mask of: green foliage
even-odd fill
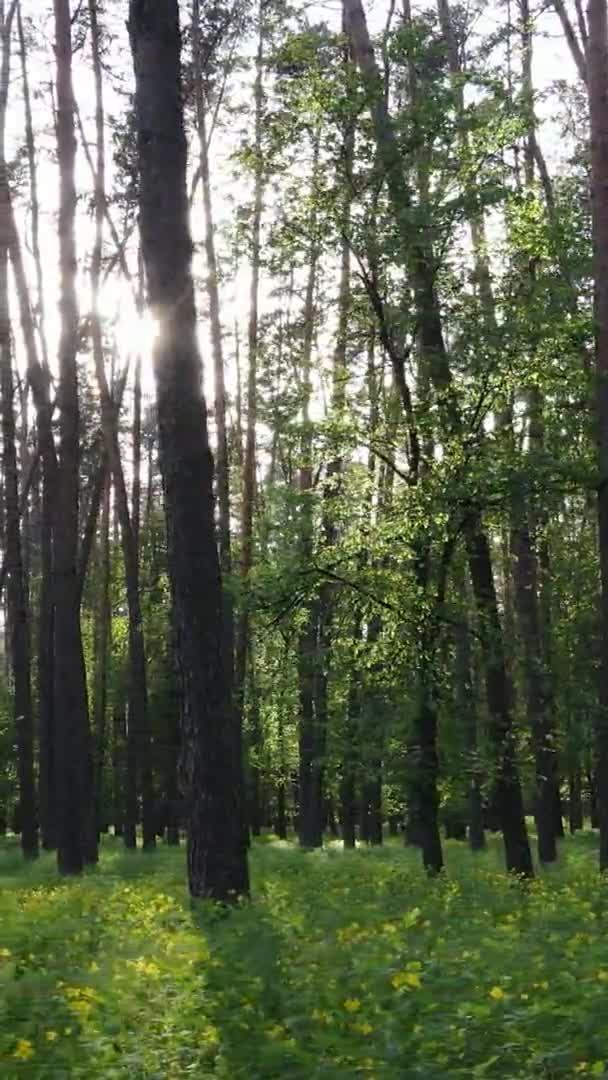
[[[595,843],[588,833],[564,844],[563,866],[525,887],[508,880],[500,870],[497,848],[475,858],[460,845],[448,843],[450,875],[430,885],[412,854],[390,844],[384,851],[343,853],[337,847],[306,855],[268,836],[256,846],[252,856],[255,902],[225,916],[205,905],[192,911],[186,906],[181,854],[165,848],[152,858],[123,854],[113,840],[105,840],[100,869],[78,882],[59,882],[47,856],[35,867],[23,866],[12,840],[0,847],[0,1056],[2,1076],[8,1080],[71,1076],[171,1080],[187,1075],[248,1080],[370,1077],[405,1080],[485,1077],[506,1080],[566,1080],[576,1075],[604,1076],[608,1070],[604,1025],[608,996],[608,936],[606,932],[606,886],[594,869]]]

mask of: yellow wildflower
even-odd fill
[[[344,1001],[343,1004],[344,1009],[350,1012],[354,1012],[358,1011],[361,1007],[361,1001],[356,998],[349,998]]]
[[[13,1052],[13,1058],[24,1061],[30,1059],[35,1053],[33,1046],[30,1040],[26,1039],[19,1039]]]
[[[489,996],[496,1001],[501,1001],[505,999],[505,994],[501,987],[495,985],[489,992]]]
[[[357,1033],[367,1036],[373,1032],[373,1027],[366,1021],[352,1024],[352,1030]]]
[[[48,1042],[53,1042],[59,1037],[57,1032],[53,1030],[49,1030],[45,1033],[45,1037]]]
[[[395,974],[391,979],[391,983],[394,988],[398,990],[403,988],[412,989],[417,989],[421,987],[421,982],[420,975],[414,971],[406,971]]]
[[[0,959],[9,959],[12,955],[10,950],[7,948],[1,948],[0,951]]]

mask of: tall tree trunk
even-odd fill
[[[324,717],[317,715],[316,704],[316,680],[318,676],[319,653],[320,599],[316,597],[307,603],[306,620],[300,635],[298,650],[298,663],[300,714],[299,739],[299,799],[298,834],[300,846],[307,848],[321,847],[323,840],[323,779],[325,740]],[[312,437],[310,414],[313,339],[314,337],[318,252],[314,237],[315,223],[314,216],[310,226],[312,237],[303,313],[302,377],[302,423],[301,462],[298,481],[300,500],[300,557],[302,566],[308,566],[312,563],[314,547]],[[312,185],[314,190],[317,180],[319,145],[318,132],[314,136]]]
[[[36,286],[37,326],[42,355],[43,366],[48,373],[49,357],[46,330],[46,319],[45,296],[40,239],[40,210],[38,194],[38,175],[31,101],[29,74],[26,44],[21,11],[21,2],[17,6],[17,19],[21,66],[25,120],[25,139],[29,173],[29,211],[31,219],[31,230],[32,252],[36,274]]]
[[[250,627],[250,610],[249,581],[253,562],[254,512],[256,473],[257,376],[259,345],[259,299],[261,244],[261,228],[264,188],[264,175],[262,151],[264,34],[262,6],[260,5],[258,15],[259,20],[254,91],[255,121],[255,172],[251,248],[251,273],[248,332],[248,372],[246,398],[246,421],[245,450],[242,477],[241,544],[240,571],[242,588],[240,608],[236,632],[235,675],[235,691],[236,705],[243,723],[246,701],[247,660],[254,661]],[[259,786],[256,760],[259,749],[253,742],[254,728],[250,723],[249,732],[252,754],[249,761],[249,786],[255,792]]]
[[[100,394],[103,436],[113,479],[125,569],[127,600],[129,615],[129,702],[128,721],[129,759],[134,758],[141,781],[143,850],[152,850],[155,846],[155,834],[144,631],[140,595],[138,538],[139,522],[141,450],[141,357],[136,363],[134,435],[133,517],[130,512],[118,438],[118,422],[105,371],[102,330],[98,307],[106,200],[105,187],[105,127],[99,26],[96,0],[89,0],[93,68],[95,79],[96,109],[96,138],[95,201],[96,235],[91,270],[92,314],[91,321],[95,370]],[[125,834],[130,846],[134,846],[134,822],[129,820]]]
[[[95,764],[95,808],[97,830],[101,831],[104,817],[107,822],[107,817],[103,812],[103,777],[107,745],[107,701],[108,673],[111,639],[111,564],[110,541],[110,476],[106,471],[102,504],[102,511],[98,550],[98,604],[95,615],[94,730]]]
[[[602,646],[601,651],[596,738],[597,746],[596,782],[600,832],[600,870],[608,871],[608,21],[606,0],[589,0],[587,9],[589,38],[587,54],[587,65],[591,134],[591,181],[595,292],[596,374],[596,415],[598,432],[599,462],[598,510],[601,593],[600,613]]]
[[[186,142],[184,130],[180,68],[180,32],[177,0],[131,0],[129,26],[135,73],[135,107],[139,171],[140,229],[150,308],[159,321],[160,331],[154,350],[161,465],[165,496],[169,573],[172,590],[178,655],[183,683],[183,772],[188,819],[188,870],[190,894],[228,902],[249,892],[247,856],[242,823],[242,764],[236,752],[238,742],[229,665],[222,644],[223,607],[220,569],[215,537],[213,494],[213,468],[201,382],[201,360],[197,344],[186,177]]]
[[[359,768],[359,749],[361,690],[356,672],[352,672],[344,720],[342,757],[341,768],[342,772],[339,789],[339,816],[344,849],[354,849],[356,841],[356,818],[357,798],[356,800],[357,775]]]
[[[545,650],[546,644],[541,627],[539,564],[530,505],[519,491],[512,501],[511,513],[512,523],[511,549],[514,559],[515,598],[522,650],[526,704],[535,761],[536,789],[536,813],[539,859],[543,862],[552,862],[557,858],[556,833],[557,764],[552,685]],[[524,151],[524,174],[526,189],[531,190],[534,183],[536,138],[532,76],[532,41],[528,0],[522,0],[521,13],[522,22],[523,94],[529,117],[529,124]],[[529,430],[531,455],[542,449],[542,420],[538,395],[533,391],[530,411]],[[533,287],[533,273],[528,276]]]
[[[7,187],[1,194],[6,206],[10,236],[10,254],[20,312],[20,318],[26,353],[28,379],[32,388],[37,417],[38,436],[43,460],[41,537],[41,578],[37,643],[39,726],[39,794],[43,847],[48,850],[57,848],[58,804],[56,793],[56,758],[54,652],[55,593],[53,559],[53,526],[57,503],[58,464],[51,422],[53,407],[50,400],[50,379],[43,322],[42,269],[39,250],[34,249],[38,278],[39,329],[43,352],[42,364],[38,355],[35,327],[19,237],[11,204],[10,192]],[[38,211],[35,158],[30,156],[32,230],[38,219]],[[27,145],[33,139],[30,120],[27,124]]]
[[[464,604],[458,615],[458,623],[455,629],[455,649],[457,701],[461,720],[465,730],[465,746],[467,758],[468,815],[469,843],[472,851],[482,850],[486,847],[485,840],[478,740],[478,709],[474,691],[470,636],[466,607]],[[454,575],[454,586],[459,596],[467,600],[467,584],[464,569],[457,565]]]
[[[459,437],[462,427],[457,398],[445,346],[433,268],[413,209],[412,198],[405,177],[404,165],[383,90],[383,81],[376,62],[361,0],[344,0],[347,27],[355,60],[360,70],[370,110],[379,159],[385,175],[389,198],[401,239],[403,258],[412,282],[419,329],[419,343],[435,393],[441,423],[446,437]],[[501,626],[493,577],[491,549],[488,538],[483,530],[479,510],[467,514],[467,552],[476,605],[483,633],[491,740],[497,757],[501,814],[507,866],[508,870],[529,876],[533,874],[513,734],[511,690],[506,669]],[[429,721],[423,732],[425,744],[429,745],[433,738],[429,698],[422,694],[421,717]]]
[[[539,858],[543,862],[554,862],[557,856],[555,823],[556,769],[555,735],[552,722],[552,697],[544,664],[538,606],[537,558],[527,523],[514,507],[515,517],[512,544],[515,561],[515,584],[520,634],[523,648],[523,663],[528,719],[531,731],[535,762],[536,786],[536,814]]]
[[[14,693],[14,715],[18,755],[19,811],[22,850],[25,858],[35,858],[38,853],[38,831],[36,821],[33,732],[33,713],[31,687],[29,614],[22,554],[22,540],[19,518],[18,471],[15,442],[15,421],[13,405],[14,384],[13,380],[10,320],[8,301],[7,249],[5,245],[0,251],[0,388],[2,400],[3,467],[4,479],[6,564],[8,573],[7,608],[11,662]],[[2,182],[6,182],[5,165],[0,163],[0,169],[5,173]]]
[[[196,107],[199,149],[199,163],[202,185],[204,216],[204,243],[207,275],[205,283],[208,297],[214,374],[214,414],[216,430],[216,447],[215,460],[219,531],[220,566],[223,574],[231,573],[230,489],[227,433],[226,424],[226,395],[217,258],[216,253],[209,153],[209,138],[207,118],[208,104],[206,100],[203,74],[203,51],[201,37],[200,0],[192,0],[193,51]],[[259,275],[259,241],[261,210],[261,193],[258,198],[258,189],[261,185],[259,168],[256,174],[256,191],[253,230],[253,261]],[[233,649],[233,617],[231,592],[226,588],[225,595],[227,625],[230,653]],[[261,68],[256,75],[256,137],[259,141],[259,113],[261,109]]]
[[[115,703],[113,713],[112,726],[112,791],[113,813],[114,835],[121,838],[124,834],[125,820],[125,757],[126,735],[126,719],[123,707]]]
[[[79,404],[77,358],[79,314],[76,287],[77,263],[75,239],[75,215],[76,211],[74,101],[72,77],[71,13],[69,0],[54,0],[55,28],[57,143],[60,179],[59,232],[60,266],[60,310],[61,316],[58,395],[59,409],[60,460],[53,527],[55,604],[55,674],[56,790],[58,818],[58,868],[64,874],[80,873],[85,861],[95,861],[97,844],[92,837],[93,817],[92,794],[93,782],[86,681],[81,632],[77,570],[79,481]]]
[[[18,755],[19,803],[22,852],[27,859],[38,856],[38,831],[36,823],[30,633],[27,587],[24,570],[22,535],[20,523],[18,464],[17,457],[8,279],[9,234],[5,218],[0,239],[0,387],[2,406],[2,425],[6,563],[8,572],[7,609],[14,694],[14,714]],[[0,29],[2,41],[2,55],[0,79],[0,183],[3,190],[9,190],[5,152],[5,139],[11,56],[11,32],[16,6],[12,2],[6,15],[4,2],[1,7],[2,25]],[[8,208],[8,199],[3,199],[4,206]]]

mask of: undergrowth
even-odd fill
[[[252,855],[254,902],[224,915],[205,903],[191,909],[185,892],[183,852],[164,848],[153,855],[125,854],[117,840],[105,839],[100,866],[78,881],[59,880],[51,855],[25,867],[14,840],[0,844],[0,1076],[4,1079],[89,1077],[172,1080],[188,1076],[229,1080],[341,1080],[357,1076],[387,1080],[463,1078],[563,1078],[608,1076],[608,885],[597,874],[595,839],[586,833],[562,843],[560,865],[526,886],[505,878],[498,842],[478,857],[456,842],[446,844],[449,874],[431,883],[419,869],[417,853],[389,843],[383,850],[344,852],[337,846],[308,854],[269,837],[255,845]]]

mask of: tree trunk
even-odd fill
[[[12,362],[10,319],[8,302],[7,247],[0,248],[0,387],[2,399],[3,464],[5,513],[5,544],[8,580],[7,591],[10,649],[14,694],[14,716],[18,754],[19,810],[22,852],[27,859],[38,856],[38,831],[36,821],[33,732],[33,718],[30,659],[30,629],[26,587],[22,555],[22,540],[19,518],[18,471],[15,441],[15,421],[13,403],[14,388]],[[4,176],[6,183],[5,164],[0,163]]]
[[[36,649],[37,653],[39,735],[39,794],[42,843],[45,850],[55,850],[57,846],[57,832],[55,778],[54,672],[54,610],[52,536],[52,503],[54,486],[48,470],[48,463],[44,459],[42,477],[41,543],[41,577]]]
[[[107,745],[107,704],[108,670],[111,641],[111,625],[112,621],[111,598],[110,516],[110,477],[106,471],[102,504],[102,512],[98,552],[99,583],[98,602],[95,621],[94,728],[95,763],[95,805],[97,830],[101,831],[103,812],[103,776]]]
[[[236,705],[243,723],[247,699],[246,688],[248,657],[251,666],[254,656],[250,630],[250,613],[249,580],[253,564],[254,512],[256,473],[257,376],[259,343],[259,295],[261,248],[261,226],[264,190],[264,177],[262,152],[263,66],[264,31],[262,9],[260,4],[254,94],[255,118],[255,173],[251,249],[251,274],[248,331],[248,372],[246,398],[246,422],[245,449],[242,476],[241,541],[240,573],[241,579],[241,601],[236,633],[235,672]],[[255,758],[260,748],[251,740],[256,733],[255,726],[250,724],[248,733],[252,752],[249,758],[250,788],[257,790],[260,785]]]
[[[4,479],[4,536],[8,578],[7,611],[14,696],[14,717],[16,734],[21,842],[22,852],[27,859],[38,856],[38,831],[36,823],[31,666],[30,627],[20,519],[18,464],[17,457],[8,279],[9,232],[6,219],[0,240],[0,387],[2,408],[3,475]],[[16,9],[13,3],[6,17],[2,6],[2,65],[0,77],[0,181],[3,191],[9,192],[5,152],[5,137],[10,71],[12,23]],[[2,201],[6,208],[9,202],[6,196]]]
[[[569,781],[569,829],[572,836],[577,831],[582,829],[584,822],[583,816],[582,787],[581,775],[580,770],[576,769],[572,774]]]
[[[112,791],[114,836],[124,837],[125,819],[125,804],[126,800],[125,791],[126,720],[124,708],[118,708],[115,704],[113,716],[112,747]]]
[[[404,261],[411,278],[419,330],[419,348],[423,354],[428,375],[434,389],[442,428],[447,438],[460,436],[462,424],[444,340],[433,266],[416,222],[411,193],[406,183],[404,165],[383,90],[383,82],[375,59],[361,0],[344,0],[347,29],[368,100],[380,163],[385,174],[389,198],[401,240]],[[523,802],[513,739],[511,693],[505,662],[501,627],[493,578],[490,545],[477,510],[467,515],[467,550],[471,577],[479,619],[484,628],[483,632],[491,739],[498,761],[498,781],[507,869],[530,877],[533,871],[523,811]],[[423,691],[418,720],[427,719],[430,726],[425,739],[431,735],[430,700]]]
[[[525,821],[522,792],[517,764],[512,718],[512,691],[506,670],[501,629],[488,540],[484,533],[476,529],[467,536],[467,548],[469,567],[476,603],[484,648],[487,703],[491,721],[488,732],[497,768],[494,798],[499,813],[505,848],[507,870],[526,876],[532,876],[533,869]]]
[[[169,575],[171,582],[178,655],[183,686],[183,773],[188,819],[188,875],[191,895],[229,902],[249,892],[247,856],[242,825],[243,782],[229,666],[222,643],[223,609],[220,569],[215,537],[213,494],[213,469],[201,383],[201,360],[197,344],[186,177],[186,148],[181,91],[178,0],[131,0],[129,28],[135,73],[135,107],[139,171],[140,229],[150,308],[159,321],[160,331],[154,351],[161,466],[165,496]]]
[[[202,185],[205,225],[204,242],[207,274],[206,285],[208,299],[214,372],[214,412],[216,431],[216,452],[215,457],[219,531],[220,566],[223,574],[231,573],[230,489],[227,434],[226,425],[226,398],[220,303],[211,185],[207,123],[207,105],[203,76],[203,53],[200,22],[200,0],[192,0],[193,53],[197,120],[199,147],[199,163]],[[259,274],[259,259],[261,199],[256,188],[253,230],[254,235],[253,248],[254,273]],[[231,591],[225,589],[226,614],[231,654],[233,649],[233,609]],[[260,70],[256,79],[256,118],[261,107],[261,81]]]
[[[598,513],[601,584],[600,616],[602,644],[599,679],[599,707],[597,711],[596,732],[597,750],[596,779],[600,834],[600,870],[608,871],[608,24],[606,0],[589,0],[587,9],[589,37],[587,59],[591,144],[591,181],[595,292],[596,411],[599,457]]]
[[[137,770],[141,778],[143,849],[152,850],[155,846],[153,798],[144,631],[140,596],[138,540],[139,524],[141,449],[141,358],[136,363],[134,434],[133,515],[129,511],[128,498],[118,439],[117,418],[105,372],[102,330],[98,307],[106,200],[105,185],[105,126],[103,96],[103,80],[100,51],[100,28],[98,22],[96,0],[89,0],[92,54],[96,97],[96,136],[97,156],[95,172],[95,204],[96,236],[91,268],[92,315],[91,324],[95,370],[100,394],[103,436],[113,479],[125,570],[127,599],[129,615],[129,665],[130,673],[128,727],[128,753],[131,776],[130,789]],[[131,808],[125,838],[128,846],[134,847],[133,796],[129,801]]]
[[[464,567],[457,565],[454,575],[454,586],[457,593],[464,601],[458,616],[458,621],[455,631],[456,677],[456,691],[458,708],[465,733],[465,741],[468,794],[468,815],[469,843],[472,851],[483,850],[486,845],[483,818],[483,808],[481,788],[481,775],[478,745],[478,711],[473,682],[470,634],[470,628],[468,624],[466,602],[469,598]]]
[[[359,751],[361,694],[358,675],[355,670],[351,675],[351,679],[344,720],[342,759],[341,767],[342,771],[339,790],[339,816],[344,849],[355,847],[356,835],[357,800],[356,801],[357,778],[359,770]],[[355,637],[360,635],[360,620],[357,616]]]
[[[32,252],[36,274],[36,285],[37,328],[42,354],[43,367],[48,373],[49,367],[49,357],[46,330],[45,297],[40,239],[40,211],[38,193],[38,174],[36,158],[34,128],[33,124],[27,52],[21,10],[21,3],[17,4],[18,38],[19,42],[25,118],[25,141],[29,172],[29,211],[31,223],[31,234]]]
[[[520,634],[523,648],[523,664],[528,718],[534,751],[536,784],[536,803],[535,810],[538,838],[538,852],[541,862],[553,862],[557,857],[555,823],[556,781],[556,762],[555,741],[552,719],[552,700],[547,673],[543,661],[538,606],[538,590],[536,556],[527,524],[516,506],[514,510],[515,520],[512,541],[512,548],[515,560],[514,575]]]
[[[92,836],[93,817],[92,797],[93,781],[86,682],[81,633],[77,574],[79,475],[79,405],[77,363],[78,333],[78,306],[76,288],[77,260],[75,242],[75,214],[76,210],[74,108],[72,69],[71,13],[69,0],[54,0],[56,73],[57,139],[60,180],[59,222],[61,326],[59,348],[59,382],[58,386],[60,458],[53,527],[54,546],[55,646],[55,758],[58,836],[58,869],[65,874],[80,873],[85,861],[95,861],[96,844]]]

